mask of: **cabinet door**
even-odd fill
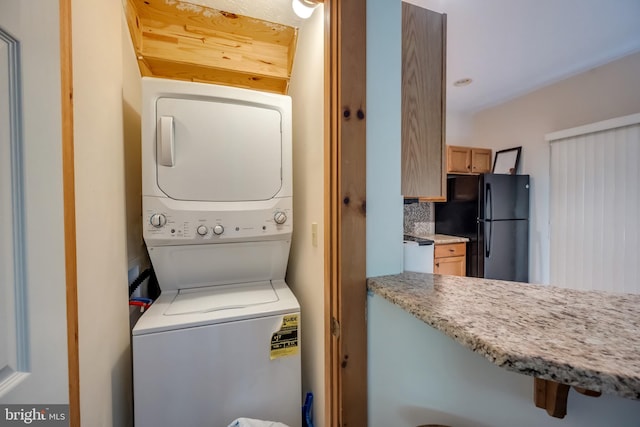
[[[462,276],[466,275],[466,243],[454,243],[450,244],[439,244],[434,247],[434,273],[439,274]]]
[[[465,276],[466,272],[466,260],[465,256],[458,256],[454,257],[440,258],[434,260],[434,274],[441,274],[459,276]]]
[[[467,173],[471,172],[471,150],[469,147],[447,146],[447,173]]]
[[[491,173],[492,150],[490,149],[473,148],[471,151],[471,172],[476,173]]]
[[[401,193],[406,197],[418,197],[423,199],[444,201],[446,197],[445,147],[444,143],[445,93],[445,53],[446,15],[441,14],[403,2],[402,7],[402,134],[402,176]]]

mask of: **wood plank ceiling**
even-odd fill
[[[127,22],[142,75],[174,79],[221,84],[287,94],[297,40],[297,28],[176,0],[127,0],[126,7]]]

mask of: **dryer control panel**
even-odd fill
[[[239,241],[288,239],[292,233],[293,215],[290,197],[272,200],[267,203],[263,202],[255,202],[258,206],[246,207],[247,201],[242,206],[248,209],[238,209],[238,203],[228,204],[227,209],[219,204],[215,210],[202,209],[202,202],[198,203],[191,209],[185,207],[189,202],[153,197],[144,197],[144,203],[143,222],[144,226],[143,233],[147,245],[152,246],[160,245],[207,244]],[[180,203],[179,209],[171,206],[176,203]]]

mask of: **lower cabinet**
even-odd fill
[[[434,250],[434,273],[437,274],[453,275],[458,276],[466,276],[466,243],[450,243],[448,244],[436,244]]]

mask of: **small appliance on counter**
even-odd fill
[[[435,232],[440,233],[470,238],[467,244],[467,276],[524,282],[528,281],[529,235],[529,175],[483,174],[481,175],[449,175],[447,179],[447,203],[435,203]]]
[[[433,273],[434,246],[434,242],[429,239],[421,238],[405,235],[403,243],[404,265],[404,271],[428,273]]]

